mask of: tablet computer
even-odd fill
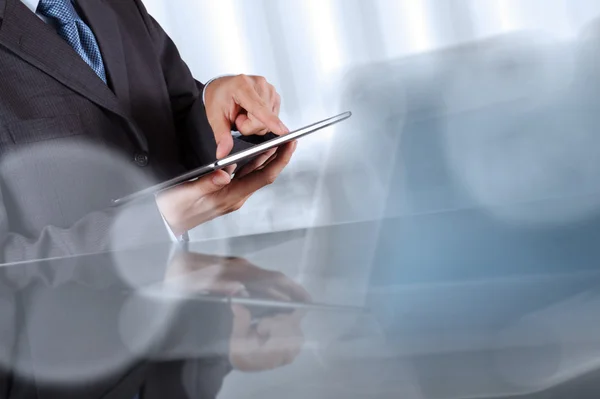
[[[243,161],[251,159],[271,149],[315,132],[345,120],[352,116],[351,112],[346,112],[312,124],[284,135],[275,138],[247,149],[230,155],[207,165],[200,167],[159,184],[150,187],[119,199],[113,200],[113,205],[118,205],[159,192],[183,183],[203,176],[215,171],[237,163]]]

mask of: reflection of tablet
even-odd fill
[[[211,303],[230,304],[239,304],[248,308],[251,312],[254,318],[267,317],[283,313],[289,313],[300,310],[305,311],[313,311],[337,313],[364,314],[370,312],[369,308],[358,306],[337,304],[317,303],[291,302],[259,298],[232,296],[227,296],[203,292],[193,293],[187,292],[177,289],[171,289],[162,284],[158,284],[150,287],[149,293],[154,290],[156,296],[165,299],[178,299]]]
[[[351,112],[346,112],[341,114],[310,125],[282,136],[272,139],[243,151],[232,154],[220,160],[196,169],[164,182],[122,198],[113,201],[113,205],[119,205],[126,202],[167,189],[180,184],[200,177],[233,164],[250,159],[273,148],[307,135],[347,119],[351,116]]]

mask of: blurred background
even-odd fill
[[[342,111],[354,111],[352,120],[302,140],[294,160],[276,184],[255,195],[241,211],[195,229],[191,237],[197,240],[375,219],[405,213],[433,212],[477,205],[484,207],[592,191],[600,173],[593,112],[580,114],[593,101],[598,46],[594,46],[594,19],[600,15],[600,2],[591,0],[143,0],[149,10],[172,37],[197,79],[204,82],[217,75],[241,73],[263,75],[276,86],[283,99],[282,118],[292,130]],[[588,198],[572,208],[551,209],[525,215],[495,213],[504,220],[540,223],[570,220],[596,211],[600,204]]]

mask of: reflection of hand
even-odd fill
[[[242,305],[233,304],[232,308],[234,315],[233,330],[230,342],[230,363],[235,369],[246,372],[255,372],[269,370],[292,363],[302,349],[304,338],[301,327],[301,321],[304,315],[304,311],[296,311],[290,314],[279,314],[275,316],[261,319],[258,323],[254,324],[249,310]]]
[[[310,302],[310,295],[299,285],[280,272],[269,271],[258,267],[241,258],[216,256],[184,252],[175,254],[166,273],[166,284],[174,285],[181,290],[193,292],[208,292],[229,295],[241,295],[287,301]],[[304,340],[301,328],[301,321],[304,315],[303,311],[280,314],[260,319],[257,323],[253,323],[251,312],[244,306],[233,303],[232,308],[234,316],[232,333],[229,346],[230,351],[229,358],[233,367],[241,371],[253,372],[271,369],[291,363],[301,350]]]
[[[310,302],[310,295],[299,285],[280,272],[266,270],[253,265],[245,259],[233,257],[223,257],[194,253],[178,253],[173,257],[166,274],[166,283],[188,291],[217,293],[228,295],[242,295],[286,301]]]

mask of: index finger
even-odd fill
[[[294,281],[290,279],[283,279],[280,283],[285,292],[289,294],[293,300],[308,303],[312,302],[312,298],[306,289],[299,284]]]
[[[312,302],[312,298],[308,291],[298,283],[283,274],[280,274],[275,281],[275,284],[269,289],[275,290],[284,295],[288,297],[292,300],[300,302],[308,303]]]
[[[253,115],[269,129],[273,133],[279,135],[284,135],[290,132],[289,130],[278,117],[267,105],[252,86],[248,86],[234,94],[234,99],[237,104]]]
[[[232,336],[236,338],[245,338],[247,334],[250,329],[252,322],[252,318],[251,313],[245,306],[236,303],[232,303],[231,308],[234,318]]]

